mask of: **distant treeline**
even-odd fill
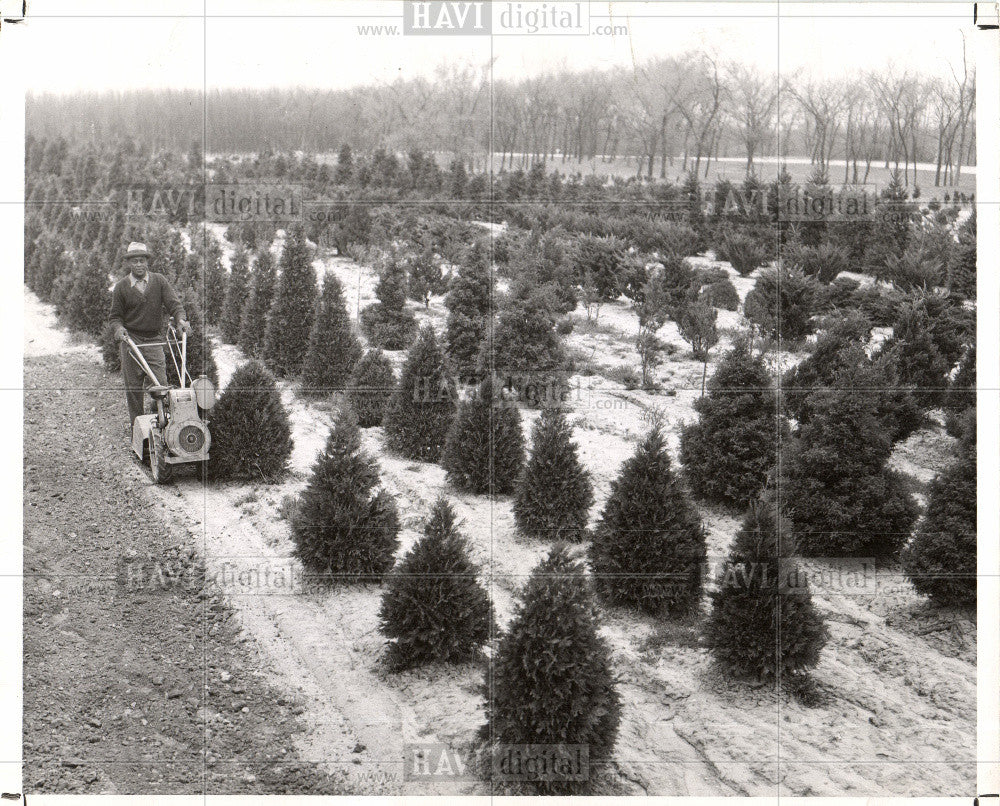
[[[948,80],[888,69],[821,83],[803,76],[780,80],[739,63],[724,64],[694,53],[651,62],[638,69],[588,70],[491,83],[489,68],[453,67],[439,69],[437,76],[341,90],[287,89],[164,90],[28,96],[26,112],[28,131],[37,136],[104,141],[125,135],[158,149],[186,149],[194,139],[202,142],[204,152],[302,151],[313,154],[336,151],[344,142],[366,150],[378,145],[397,154],[419,149],[472,161],[492,149],[500,158],[499,168],[522,167],[557,156],[570,162],[618,157],[634,158],[638,174],[651,177],[704,169],[718,157],[744,157],[749,168],[762,155],[807,156],[821,169],[844,159],[844,181],[862,181],[874,164],[901,169],[904,184],[911,183],[917,162],[936,165],[935,185],[956,184],[962,167],[975,162],[975,73],[963,63]]]

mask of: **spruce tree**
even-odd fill
[[[490,313],[492,280],[490,274],[488,251],[482,241],[477,241],[469,251],[466,258],[457,275],[452,278],[446,300],[448,311],[445,340],[447,353],[453,368],[460,377],[471,376],[476,370],[476,363],[481,344],[486,335]]]
[[[519,413],[515,403],[504,399],[502,392],[488,377],[474,392],[470,398],[461,403],[449,429],[441,462],[447,473],[448,481],[460,490],[477,494],[490,494],[505,495],[512,492],[524,462],[524,443]]]
[[[243,308],[245,307],[249,286],[248,253],[242,245],[236,248],[231,260],[229,275],[220,323],[221,336],[227,342],[233,344],[238,343]]]
[[[903,551],[902,558],[904,571],[916,589],[940,605],[974,608],[977,594],[977,456],[974,415],[968,415],[955,459],[930,485],[927,508],[912,540]]]
[[[354,369],[348,392],[348,399],[356,416],[359,426],[365,428],[382,425],[384,415],[396,386],[396,379],[392,364],[384,354],[376,348],[365,353]]]
[[[590,509],[594,499],[590,478],[577,457],[577,446],[572,441],[572,428],[564,415],[557,407],[544,408],[533,426],[531,454],[517,482],[513,510],[518,529],[527,537],[548,541],[566,540],[579,541],[585,538]]]
[[[379,581],[393,566],[400,525],[394,499],[380,484],[378,464],[361,448],[360,432],[349,409],[343,409],[337,416],[324,449],[314,465],[312,475],[295,508],[291,526],[296,555],[310,572],[346,581]]]
[[[362,349],[360,343],[352,330],[339,279],[331,271],[325,277],[310,336],[307,354],[302,368],[302,391],[308,395],[325,395],[334,390],[342,390],[348,385],[353,368],[361,357]]]
[[[187,373],[193,379],[205,374],[216,386],[218,383],[218,369],[214,357],[212,344],[205,331],[206,324],[197,292],[190,288],[185,288],[178,293],[192,330],[187,337],[187,359],[186,363]],[[166,363],[168,382],[172,385],[181,385],[178,375],[179,357],[177,367],[168,355]],[[178,332],[179,345],[182,335]]]
[[[717,574],[715,589],[711,592],[712,612],[705,626],[706,641],[718,663],[732,676],[772,682],[779,674],[786,677],[796,676],[815,666],[828,635],[823,619],[812,603],[807,580],[798,571],[794,556],[794,546],[790,524],[778,523],[773,501],[762,499],[752,504],[733,542],[727,561]]]
[[[278,377],[287,377],[297,374],[305,358],[318,294],[315,270],[312,265],[310,251],[301,227],[292,227],[287,232],[279,265],[281,272],[277,280],[273,301],[267,317],[264,339],[263,358]]]
[[[485,590],[476,578],[480,570],[470,561],[466,540],[456,527],[454,510],[442,497],[433,506],[421,539],[416,542],[388,577],[380,608],[380,632],[389,639],[388,661],[390,668],[397,671],[432,662],[461,662],[474,659],[489,640],[492,622],[491,604]]]
[[[274,262],[269,250],[266,249],[259,254],[254,262],[248,295],[241,314],[241,320],[237,343],[246,357],[260,358],[266,326],[266,319],[272,303],[276,277]]]
[[[208,474],[216,479],[251,481],[275,481],[284,474],[293,444],[288,416],[273,376],[260,362],[253,360],[239,366],[211,412],[210,428],[212,437]]]
[[[68,326],[94,336],[99,336],[107,319],[111,301],[110,284],[105,263],[95,250],[90,253],[80,262],[74,277],[72,287],[66,298],[65,312]]]
[[[879,419],[877,396],[864,389],[843,387],[815,392],[810,406],[814,414],[784,452],[781,465],[782,476],[778,488],[783,515],[789,519],[799,539],[801,551],[808,556],[851,556],[893,558],[907,541],[917,514],[916,507],[900,475],[886,467],[891,451],[891,438]]]
[[[399,383],[389,402],[383,421],[387,448],[409,459],[436,463],[442,454],[456,404],[456,386],[431,325],[426,325],[407,354]]]
[[[625,462],[605,504],[589,551],[599,596],[612,603],[626,605],[650,613],[681,614],[697,606],[702,590],[702,568],[706,558],[706,537],[697,512],[671,465],[662,428],[656,424],[630,459]]]
[[[513,745],[586,745],[592,781],[611,758],[621,716],[621,701],[615,687],[610,648],[599,634],[599,624],[592,589],[580,563],[571,558],[565,546],[557,545],[532,573],[522,593],[507,631],[501,636],[484,683],[487,722],[478,733],[490,768],[501,759],[496,754]],[[528,784],[539,794],[570,794],[587,792],[588,781],[556,781]]]
[[[741,507],[756,497],[765,485],[769,472],[776,462],[779,440],[784,437],[787,427],[777,416],[777,398],[771,386],[771,379],[761,356],[754,356],[749,341],[741,338],[724,357],[708,385],[708,394],[695,402],[695,409],[700,415],[699,420],[682,431],[680,459],[685,469],[685,475],[695,495],[706,500]]]

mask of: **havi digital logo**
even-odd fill
[[[449,34],[464,35],[490,34],[492,29],[492,16],[489,2],[464,2],[448,0],[432,0],[428,2],[419,2],[415,0],[404,0],[404,35],[445,35]]]

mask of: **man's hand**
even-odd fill
[[[181,331],[189,335],[193,332],[190,324],[188,320],[183,320],[183,319],[178,322],[178,325]]]
[[[124,340],[126,333],[126,329],[120,325],[115,328],[114,334],[115,342],[121,342]]]

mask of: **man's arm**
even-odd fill
[[[161,275],[162,295],[163,304],[173,317],[178,324],[187,320],[186,313],[180,300],[169,281]]]
[[[117,338],[124,329],[123,321],[124,319],[124,303],[120,285],[116,284],[112,296],[111,310],[109,314],[108,321],[114,331]]]

